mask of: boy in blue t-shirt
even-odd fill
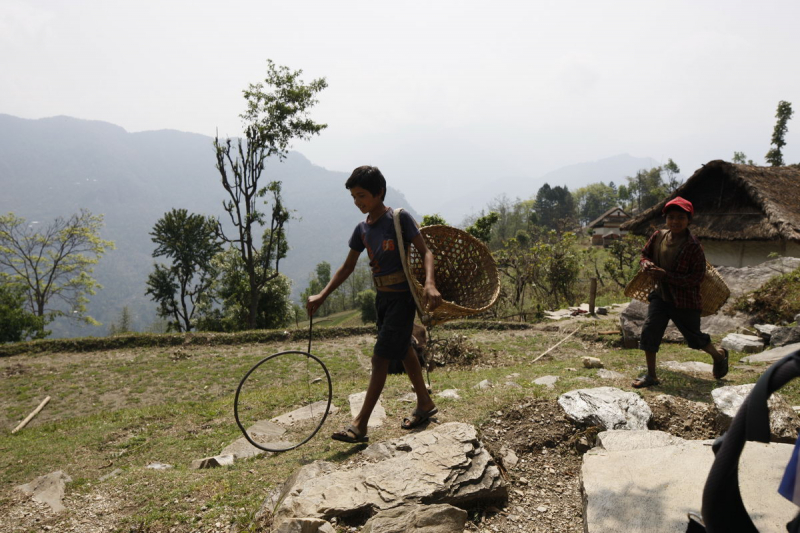
[[[354,270],[361,252],[367,250],[377,291],[375,304],[377,312],[378,337],[373,351],[371,375],[363,406],[349,427],[332,435],[332,439],[350,443],[368,442],[367,429],[368,421],[384,387],[391,360],[401,360],[416,392],[417,404],[411,416],[403,420],[402,428],[411,429],[425,422],[438,411],[426,388],[419,361],[411,345],[411,338],[416,310],[415,302],[403,270],[394,227],[393,210],[384,205],[386,182],[378,167],[364,166],[355,169],[345,184],[358,208],[367,215],[367,219],[356,227],[349,241],[350,252],[344,262],[321,292],[308,298],[307,311],[311,317],[330,294],[347,279]],[[435,285],[434,276],[434,259],[412,217],[401,210],[400,220],[405,243],[411,242],[421,254],[426,275],[422,304],[430,311],[441,305],[442,298]]]

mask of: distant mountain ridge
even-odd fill
[[[101,327],[74,326],[60,321],[53,326],[54,336],[105,335],[125,305],[132,312],[134,329],[142,331],[154,321],[156,306],[145,294],[147,276],[153,270],[152,244],[149,233],[158,219],[171,208],[184,208],[191,212],[218,217],[226,224],[228,219],[221,205],[226,196],[219,181],[211,136],[167,130],[132,133],[110,123],[77,119],[63,116],[32,120],[0,114],[0,213],[12,212],[32,223],[46,224],[59,216],[68,216],[83,208],[106,217],[102,237],[115,241],[117,249],[107,253],[94,270],[96,278],[105,287],[90,299],[89,314],[105,324]],[[299,152],[291,152],[285,162],[269,161],[261,179],[282,181],[285,205],[295,213],[286,230],[290,248],[287,258],[281,261],[280,271],[293,279],[293,295],[300,295],[317,264],[326,260],[336,269],[347,254],[347,241],[356,223],[363,219],[343,185],[349,173],[333,171],[314,165]],[[486,182],[480,187],[413,199],[414,207],[399,190],[389,187],[388,205],[406,208],[420,221],[420,214],[441,213],[451,224],[459,225],[466,215],[478,212],[498,196],[529,198],[545,183],[568,186],[571,190],[598,181],[621,183],[638,169],[658,166],[654,159],[621,155],[593,162],[571,165],[536,179],[508,178]]]
[[[103,323],[104,327],[74,326],[59,322],[53,328],[55,336],[105,335],[109,324],[116,319],[125,305],[131,310],[135,329],[142,331],[155,319],[155,305],[145,294],[147,277],[153,267],[152,251],[155,247],[149,234],[157,220],[172,208],[184,208],[191,212],[215,216],[227,224],[228,216],[221,207],[226,194],[220,183],[211,137],[169,130],[130,133],[113,124],[64,117],[30,120],[0,114],[0,213],[12,212],[28,221],[46,224],[59,216],[68,216],[82,208],[105,217],[102,238],[115,241],[117,249],[107,253],[96,267],[95,276],[104,288],[91,298],[89,314]],[[271,180],[282,181],[284,203],[295,215],[286,228],[290,252],[280,264],[280,271],[294,280],[293,292],[298,295],[307,285],[308,277],[319,262],[328,261],[336,268],[347,254],[347,241],[354,227],[364,217],[353,204],[344,184],[348,174],[330,171],[311,164],[301,153],[291,152],[285,162],[269,161],[263,175],[264,185]],[[389,197],[418,217],[400,192],[390,188]]]

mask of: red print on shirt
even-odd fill
[[[383,251],[394,251],[395,249],[395,244],[394,240],[390,239],[386,239],[388,240],[384,240],[382,245]]]

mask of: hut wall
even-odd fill
[[[780,240],[770,241],[725,241],[701,240],[707,261],[716,266],[729,266],[738,268],[760,264],[770,259],[769,255],[773,253],[789,257],[800,257],[800,243]]]

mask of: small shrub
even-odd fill
[[[776,324],[793,322],[794,318],[800,311],[800,267],[792,272],[774,277],[757,290],[743,295],[734,302],[734,309],[751,315],[757,322]]]

